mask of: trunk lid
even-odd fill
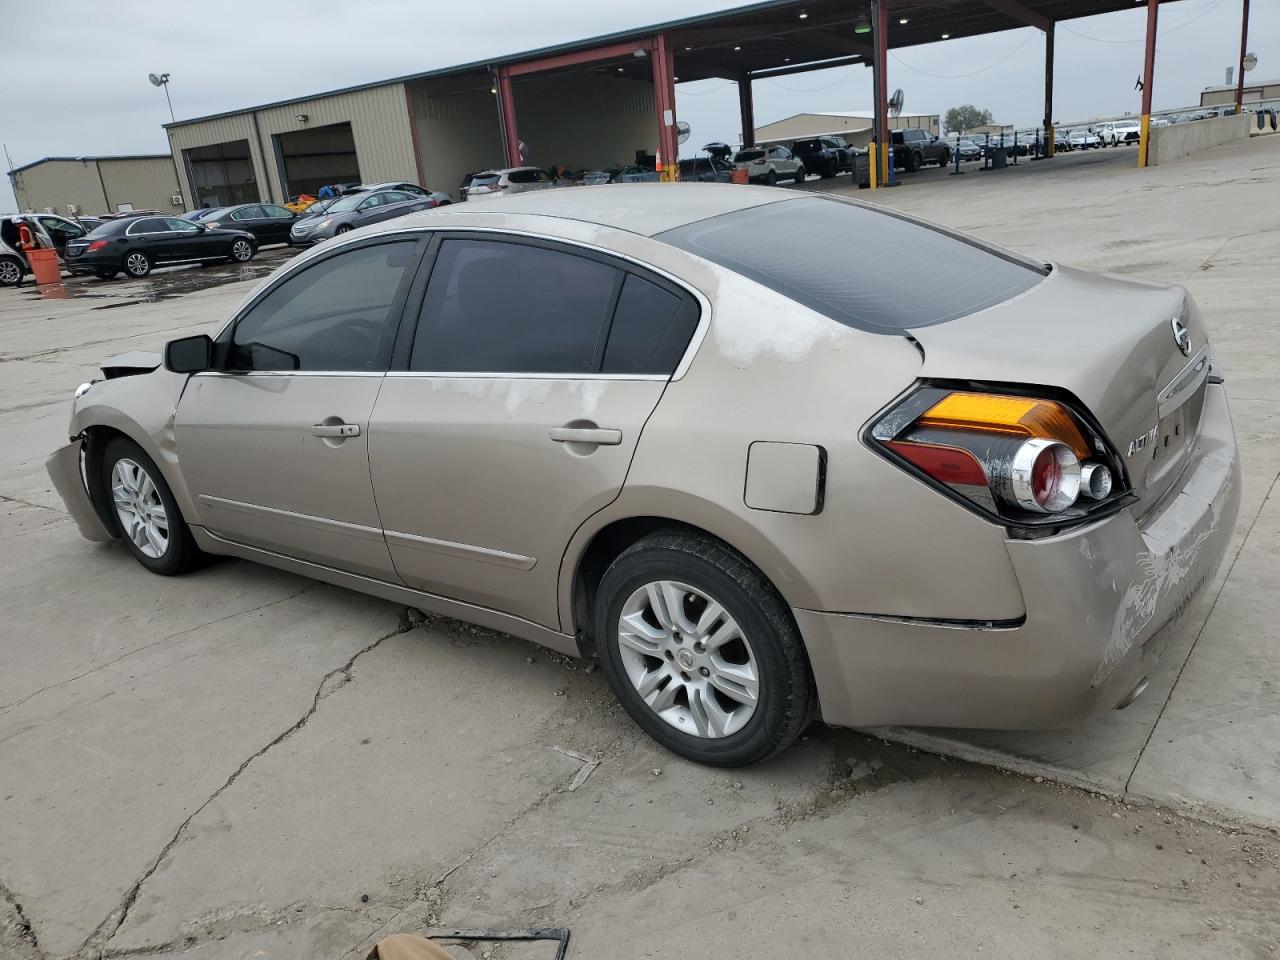
[[[920,377],[1057,388],[1069,392],[1095,417],[1124,465],[1131,489],[1141,497],[1140,515],[1152,509],[1183,472],[1198,428],[1209,364],[1209,349],[1198,309],[1184,288],[1062,267],[1055,267],[1048,277],[1020,295],[983,311],[942,324],[910,330],[926,355]],[[1190,342],[1185,353],[1175,334],[1175,321],[1186,330]]]

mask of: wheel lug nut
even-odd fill
[[[705,646],[700,642],[695,642],[694,646],[694,650],[698,653],[703,653],[705,650]]]
[[[691,678],[687,672],[681,671],[681,677],[684,682],[690,682]]]
[[[699,668],[699,672],[702,677],[709,677],[710,673],[708,668],[704,667]]]
[[[674,659],[673,655],[670,650],[664,651],[664,655],[667,660],[672,660]]]

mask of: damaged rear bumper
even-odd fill
[[[1080,723],[1121,703],[1150,672],[1180,619],[1208,589],[1226,551],[1239,508],[1240,483],[1237,451],[1223,387],[1211,384],[1207,391],[1196,448],[1179,490],[1139,525],[1128,510],[1090,526],[1042,540],[1008,540],[1007,548],[1025,599],[1026,619],[1019,623],[981,627],[801,610],[794,611],[814,668],[825,721],[843,726],[906,725],[1048,730]]]
[[[46,460],[46,469],[55,488],[83,536],[90,541],[103,542],[113,540],[114,536],[103,523],[90,498],[84,482],[81,466],[82,441],[78,438],[59,449]]]

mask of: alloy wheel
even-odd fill
[[[145,255],[140,253],[130,253],[125,261],[126,270],[132,275],[136,277],[144,276],[148,272],[149,264]]]
[[[125,534],[143,555],[155,559],[163,557],[169,546],[169,523],[163,501],[155,484],[143,467],[133,460],[122,458],[113,465],[111,473],[111,491],[118,518]]]
[[[233,243],[231,250],[233,258],[239,262],[244,262],[249,260],[252,255],[252,248],[248,241],[241,239]]]
[[[22,268],[15,260],[7,259],[0,260],[0,285],[11,286],[16,285],[22,280]]]
[[[650,709],[673,728],[704,739],[726,738],[742,729],[755,713],[759,697],[759,676],[757,660],[743,631],[720,603],[702,591],[687,584],[673,581],[653,581],[636,589],[622,607],[617,628],[617,644],[627,678]]]

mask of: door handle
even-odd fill
[[[567,427],[563,426],[552,428],[549,432],[550,439],[557,442],[571,442],[602,445],[619,445],[622,441],[622,434],[620,430],[603,428]]]
[[[359,436],[361,432],[359,424],[353,424],[341,423],[333,424],[322,423],[313,425],[311,434],[316,437],[327,438],[346,438]]]

